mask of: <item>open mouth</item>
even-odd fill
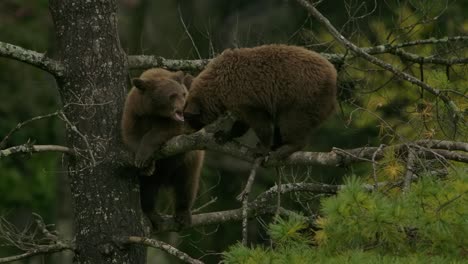
[[[184,116],[182,111],[178,110],[177,109],[174,113],[173,118],[177,121],[184,122]]]

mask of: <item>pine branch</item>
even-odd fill
[[[21,47],[6,43],[0,41],[0,56],[12,59],[26,63],[39,68],[48,72],[57,77],[62,76],[64,71],[64,66],[58,62],[48,57],[44,54],[34,51],[25,49]]]

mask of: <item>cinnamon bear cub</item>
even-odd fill
[[[197,129],[216,120],[224,111],[229,111],[235,115],[238,120],[233,127],[232,136],[236,137],[242,135],[249,127],[253,129],[260,141],[265,151],[275,150],[271,154],[271,158],[284,158],[305,147],[308,143],[312,129],[318,126],[334,112],[336,101],[336,84],[337,74],[333,65],[326,59],[319,54],[301,47],[282,45],[266,45],[257,47],[226,50],[220,55],[212,60],[207,66],[192,82],[184,113],[185,118],[191,126]]]
[[[189,225],[191,221],[191,208],[197,192],[204,155],[204,151],[192,151],[155,161],[151,161],[152,154],[157,150],[170,138],[185,133],[187,128],[184,122],[183,109],[188,91],[186,87],[187,82],[191,80],[192,76],[185,76],[183,72],[172,72],[162,69],[151,69],[144,72],[139,78],[133,79],[134,86],[127,96],[123,112],[122,123],[122,136],[125,144],[135,155],[135,166],[144,169],[152,166],[154,170],[150,176],[142,175],[145,173],[140,173],[140,190],[142,210],[147,214],[153,223],[157,222],[159,216],[155,211],[156,197],[160,187],[167,186],[174,188],[175,210],[176,220],[183,225]]]

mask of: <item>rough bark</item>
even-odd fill
[[[115,244],[112,238],[117,235],[126,236],[144,236],[144,227],[139,202],[139,196],[136,179],[125,174],[125,170],[117,161],[123,150],[120,138],[119,122],[126,92],[126,84],[127,68],[126,55],[121,48],[117,31],[116,0],[103,1],[93,0],[84,1],[62,0],[50,0],[50,8],[55,26],[59,55],[58,59],[64,67],[63,75],[57,79],[62,102],[66,107],[64,115],[67,121],[66,135],[69,147],[78,155],[70,160],[68,169],[74,209],[74,221],[76,233],[76,248],[75,263],[145,263],[146,256],[144,246],[134,245],[122,248]]]

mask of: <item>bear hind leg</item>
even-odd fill
[[[191,209],[198,191],[199,179],[205,152],[199,151],[192,151],[185,154],[184,164],[175,172],[176,174],[175,180],[173,184],[175,203],[175,220],[180,226],[180,228],[192,225],[191,224],[192,214]]]
[[[269,156],[274,159],[283,159],[288,157],[293,153],[302,149],[307,145],[311,130],[314,126],[309,122],[310,119],[307,114],[301,111],[297,110],[291,110],[279,116],[277,129],[275,129],[275,147],[274,151]]]
[[[157,224],[161,221],[161,217],[157,211],[156,213],[156,200],[161,184],[154,179],[155,175],[148,176],[146,175],[139,175],[140,185],[140,201],[142,210],[146,216],[150,219],[150,221],[153,226],[153,228],[157,228]]]
[[[241,117],[244,122],[254,131],[260,142],[260,153],[264,154],[268,153],[271,149],[274,143],[274,127],[271,116],[263,110],[253,109],[249,108],[248,111],[244,111]]]

